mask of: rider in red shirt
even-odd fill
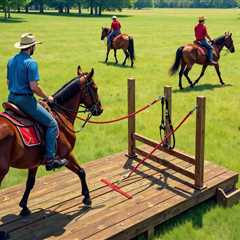
[[[199,18],[199,23],[195,26],[194,30],[195,32],[195,36],[197,41],[201,43],[199,44],[207,49],[207,54],[208,60],[210,64],[214,65],[218,64],[214,61],[213,60],[213,54],[212,50],[213,48],[211,44],[207,41],[207,39],[211,42],[212,40],[210,36],[208,35],[207,28],[204,24],[206,18],[202,16],[200,17]]]
[[[114,16],[112,18],[111,31],[109,35],[108,36],[108,46],[111,47],[111,45],[112,39],[121,33],[120,31],[121,27],[121,23],[120,22],[117,18],[118,17]]]

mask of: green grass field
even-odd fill
[[[111,53],[109,65],[104,64],[106,43],[100,41],[100,35],[101,27],[110,25],[111,15],[99,18],[91,17],[37,15],[13,14],[11,21],[5,22],[0,18],[1,39],[0,64],[1,79],[0,90],[0,102],[5,101],[7,97],[6,82],[6,64],[9,57],[16,53],[13,44],[18,40],[21,33],[26,32],[33,32],[44,44],[37,47],[34,57],[39,62],[41,81],[41,85],[51,94],[76,75],[76,67],[80,63],[84,71],[88,71],[93,67],[95,71],[95,80],[100,90],[104,113],[98,120],[109,119],[126,113],[127,78],[134,77],[137,81],[136,98],[138,107],[150,102],[156,97],[163,94],[163,85],[170,85],[174,88],[173,101],[173,123],[177,123],[195,104],[195,96],[202,95],[207,96],[206,143],[206,159],[213,162],[239,172],[240,168],[239,156],[240,144],[240,83],[239,51],[240,33],[239,29],[240,19],[240,11],[236,9],[229,10],[181,9],[164,9],[160,10],[124,11],[119,15],[123,26],[122,31],[130,34],[134,37],[137,61],[134,69],[112,64],[114,59]],[[208,17],[207,25],[211,36],[218,37],[228,31],[232,32],[236,50],[234,54],[223,52],[220,62],[223,79],[227,85],[222,87],[213,68],[209,68],[197,87],[193,89],[178,90],[178,77],[169,78],[168,70],[174,59],[176,50],[179,46],[193,41],[193,28],[199,15],[204,15]],[[215,240],[238,240],[240,235],[238,224],[240,220],[240,204],[230,209],[223,209],[217,206],[214,202],[210,201],[201,205],[162,225],[159,231],[160,235],[153,238],[164,240],[202,239]],[[103,126],[89,125],[79,134],[75,150],[80,163],[83,163],[127,149],[127,121],[116,124]],[[160,106],[156,106],[137,117],[137,131],[152,138],[159,139]],[[195,118],[193,117],[176,133],[177,143],[176,147],[193,154],[194,150]],[[11,170],[3,183],[3,187],[25,182],[26,171]],[[194,80],[201,70],[200,66],[195,66],[190,75]],[[37,176],[45,175],[46,171],[42,168]],[[123,60],[123,53],[118,53],[119,60]],[[80,128],[80,123],[76,122],[76,129]],[[187,81],[183,80],[183,85],[187,87]]]

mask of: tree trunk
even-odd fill
[[[4,17],[6,21],[7,18],[7,7],[5,5],[4,10]]]
[[[29,6],[27,4],[25,7],[25,13],[28,13],[29,11]]]
[[[80,16],[82,12],[81,11],[81,2],[79,0],[78,5],[78,13]]]
[[[41,14],[44,13],[44,4],[42,3],[40,3],[39,8]]]
[[[93,0],[91,0],[90,3],[90,15],[93,15]]]
[[[98,7],[96,6],[94,7],[95,15],[99,14],[98,13]]]
[[[10,13],[11,11],[9,5],[7,8],[7,18],[11,18],[11,14]]]
[[[101,16],[102,14],[102,6],[100,4],[99,8],[99,12],[98,15]]]
[[[20,13],[21,11],[20,6],[17,7],[17,12]]]
[[[63,13],[63,7],[62,6],[58,8],[58,12],[61,13]]]

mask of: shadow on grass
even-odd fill
[[[126,65],[122,65],[122,63],[120,63],[116,64],[115,62],[111,62],[105,63],[105,61],[98,61],[98,62],[108,66],[112,66],[120,68],[124,68],[127,69],[125,68],[133,69],[136,67],[132,67],[126,63]]]
[[[170,232],[174,229],[186,223],[191,222],[194,229],[199,229],[203,227],[203,218],[204,214],[214,209],[217,205],[214,199],[211,199],[187,211],[160,225],[155,228],[155,237],[161,238],[162,237],[166,234]]]
[[[46,12],[42,13],[36,12],[28,12],[30,13],[21,12],[21,14],[32,15],[54,16],[58,16],[60,17],[62,16],[67,17],[71,17],[88,18],[111,18],[112,16],[112,14],[103,14],[99,16],[100,15],[91,15],[88,13],[84,13],[80,14],[76,13],[66,13],[50,12]],[[122,18],[131,17],[131,15],[116,15]]]
[[[10,24],[13,23],[18,23],[27,22],[25,19],[16,17],[13,17],[6,19],[4,17],[0,17],[0,23]]]
[[[195,86],[192,89],[190,86],[183,89],[182,90],[178,89],[174,89],[173,91],[174,93],[178,93],[195,92],[199,92],[208,90],[212,90],[212,91],[218,88],[222,88],[231,87],[234,85],[228,84],[223,85],[219,84],[209,84],[205,83],[207,84],[203,84]]]

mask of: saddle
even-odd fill
[[[42,138],[44,134],[44,128],[37,123],[37,122],[20,110],[17,106],[12,103],[8,102],[6,102],[2,104],[2,105],[5,111],[1,113],[0,112],[0,117],[4,118],[11,122],[16,128],[25,146],[30,147],[41,145],[43,144]]]
[[[203,55],[207,55],[207,48],[201,45],[200,41],[195,40],[193,43],[195,45],[196,45],[198,53]]]

